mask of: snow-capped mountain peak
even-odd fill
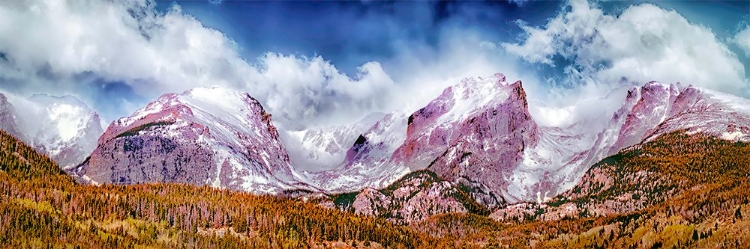
[[[132,183],[161,181],[182,182],[243,190],[258,193],[283,193],[296,190],[335,193],[358,191],[364,188],[384,188],[410,172],[427,169],[442,179],[466,188],[479,203],[489,207],[523,201],[543,201],[573,186],[592,164],[625,148],[675,130],[706,133],[726,139],[750,142],[750,104],[747,100],[695,87],[651,82],[623,93],[622,104],[609,120],[579,120],[560,127],[538,125],[532,117],[521,80],[509,84],[501,73],[485,78],[468,78],[444,90],[441,95],[419,110],[409,114],[397,111],[389,114],[374,113],[353,124],[314,128],[302,131],[278,131],[259,102],[247,94],[222,88],[197,88],[178,94],[166,94],[131,115],[113,122],[99,140],[98,147],[87,161],[75,172],[94,182]],[[70,112],[71,107],[50,104],[48,117],[63,119]]]
[[[364,133],[387,114],[375,112],[366,116],[359,121],[351,124],[323,127],[317,127],[299,131],[291,131],[283,130],[280,132],[282,141],[289,152],[292,163],[299,169],[310,171],[320,171],[332,169],[344,162],[347,151],[357,139],[359,135]]]
[[[487,78],[468,78],[463,80],[458,84],[446,88],[438,98],[431,102],[428,106],[441,107],[435,108],[442,112],[437,123],[445,123],[463,119],[468,116],[472,115],[475,111],[492,104],[505,101],[510,95],[504,75],[499,73]],[[521,82],[519,81],[513,84],[520,86]]]
[[[346,157],[347,163],[341,168],[322,174],[308,175],[324,189],[334,192],[353,191],[364,187],[381,188],[410,171],[425,169],[435,172],[443,179],[465,185],[474,190],[474,197],[481,203],[492,206],[507,202],[545,200],[573,186],[592,164],[625,148],[671,131],[682,130],[707,133],[721,138],[745,141],[750,133],[747,120],[750,116],[748,100],[680,84],[664,84],[654,81],[628,90],[623,96],[621,108],[613,113],[609,121],[581,119],[563,127],[538,126],[530,116],[524,90],[520,81],[509,85],[501,74],[486,78],[468,78],[449,88],[423,108],[409,115],[399,136],[401,143],[395,150],[377,150],[376,141],[380,136],[373,136],[376,125],[370,131],[357,136]]]
[[[278,140],[279,134],[271,122],[271,115],[266,112],[257,100],[245,93],[215,87],[193,89],[180,94],[166,94],[136,112],[131,116],[113,122],[99,141],[99,145],[90,158],[76,171],[79,175],[98,182],[130,183],[163,181],[182,182],[243,190],[258,193],[280,193],[286,190],[309,189],[292,168],[284,145]]]
[[[97,139],[103,132],[98,114],[74,96],[53,96],[45,94],[37,94],[24,98],[6,93],[8,102],[13,110],[13,121],[17,127],[18,136],[24,141],[43,153],[48,155],[66,170],[82,162],[95,147]]]

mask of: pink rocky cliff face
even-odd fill
[[[510,84],[506,83],[504,76],[498,75],[489,79],[468,79],[455,86],[446,89],[441,96],[410,116],[406,142],[393,153],[392,160],[396,163],[401,163],[416,170],[425,168],[434,172],[443,179],[453,182],[460,182],[476,190],[474,197],[484,205],[495,206],[503,202],[502,193],[508,184],[507,179],[521,160],[526,147],[536,145],[538,138],[538,127],[529,114],[525,93],[520,81]]]
[[[382,172],[399,172],[426,169],[437,173],[439,177],[454,184],[462,184],[470,189],[474,198],[481,204],[491,207],[518,202],[543,202],[573,187],[591,165],[626,148],[671,131],[682,130],[705,133],[722,138],[743,141],[750,139],[749,104],[747,100],[703,89],[650,82],[641,87],[635,87],[629,90],[621,107],[602,130],[586,128],[587,123],[579,121],[568,127],[538,127],[529,114],[525,93],[520,82],[508,84],[500,74],[488,79],[467,79],[455,86],[448,88],[437,98],[404,120],[403,141],[390,156],[382,154],[375,145],[381,131],[364,133],[352,146],[346,157],[347,170],[362,169],[355,174],[342,173],[337,179],[355,176],[350,184],[356,184],[357,179],[368,179],[362,187],[383,188],[398,179]]]
[[[166,94],[130,116],[113,122],[99,141],[98,147],[87,161],[80,165],[76,173],[84,179],[96,183],[178,182],[242,190],[257,193],[281,193],[286,190],[309,189],[307,185],[300,182],[294,174],[285,147],[278,140],[278,132],[271,122],[271,115],[265,112],[258,101],[246,94],[219,88],[197,88],[181,94]]]

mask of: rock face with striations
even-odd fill
[[[510,84],[506,82],[503,75],[497,74],[487,79],[466,79],[459,84],[448,88],[436,99],[409,117],[406,142],[393,153],[392,161],[410,166],[413,170],[427,169],[436,173],[441,178],[451,182],[461,183],[473,189],[475,196],[480,203],[491,207],[503,203],[503,191],[510,185],[507,180],[523,158],[525,148],[536,146],[539,136],[537,126],[528,111],[526,96],[520,81]]]
[[[529,154],[528,150],[537,148],[541,137],[541,131],[529,113],[526,95],[521,82],[508,83],[502,73],[486,78],[469,78],[444,90],[442,94],[423,108],[407,116],[394,113],[387,115],[369,130],[358,137],[347,153],[346,160],[338,171],[325,175],[313,176],[326,180],[321,188],[336,191],[358,191],[357,187],[384,188],[410,172],[424,170],[435,172],[440,179],[454,185],[469,189],[473,198],[482,205],[492,208],[504,204],[509,197],[515,199],[533,198],[534,189],[523,188],[514,175]],[[516,192],[510,193],[511,186],[515,186]]]
[[[98,142],[98,146],[89,159],[79,166],[75,173],[85,180],[95,183],[120,183],[175,182],[203,185],[260,193],[280,194],[288,190],[310,190],[309,186],[301,182],[291,166],[287,151],[279,140],[278,132],[271,122],[271,115],[264,110],[258,101],[247,94],[220,88],[198,88],[179,94],[166,94],[130,116],[113,122]]]

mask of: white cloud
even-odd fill
[[[383,62],[399,88],[395,94],[396,101],[392,109],[404,110],[408,113],[419,109],[438,96],[445,88],[456,84],[463,79],[470,77],[485,77],[498,73],[504,73],[508,81],[523,80],[523,85],[531,99],[546,91],[539,85],[539,81],[534,72],[529,69],[521,67],[518,59],[514,58],[501,49],[494,43],[485,39],[481,31],[467,29],[463,27],[444,28],[439,38],[439,42],[434,49],[426,49],[412,45],[399,49],[399,56],[392,60]]]
[[[749,25],[744,28],[744,29],[737,33],[733,39],[732,38],[732,42],[739,46],[743,51],[745,54],[745,56],[750,57],[750,25]]]
[[[321,57],[308,58],[299,56],[267,53],[250,64],[241,58],[236,44],[219,31],[205,27],[198,20],[182,13],[179,7],[174,7],[165,13],[157,13],[150,1],[111,2],[105,1],[8,1],[0,3],[0,50],[9,61],[0,65],[3,77],[23,82],[34,91],[56,91],[75,88],[76,75],[91,73],[110,81],[123,82],[133,88],[135,93],[149,99],[166,92],[179,92],[198,86],[224,86],[248,92],[262,102],[276,116],[276,120],[294,126],[315,124],[349,114],[383,108],[389,97],[387,90],[394,83],[377,62],[364,63],[354,78],[346,76]],[[132,105],[127,111],[134,112]],[[124,116],[130,113],[117,113]],[[146,103],[134,103],[138,106]]]
[[[377,62],[368,62],[358,68],[359,74],[352,79],[341,73],[332,65],[321,57],[309,58],[269,53],[260,58],[258,74],[254,80],[258,82],[255,86],[260,88],[250,92],[262,92],[265,97],[262,101],[275,114],[279,114],[274,117],[289,128],[302,128],[309,124],[304,121],[315,121],[326,124],[332,123],[342,119],[351,121],[374,110],[383,110],[388,103],[394,83]]]
[[[643,4],[630,6],[617,16],[605,13],[600,9],[584,0],[571,0],[559,15],[553,18],[543,27],[533,27],[520,23],[526,35],[520,44],[507,43],[501,44],[505,50],[529,62],[554,65],[553,56],[560,56],[574,63],[563,69],[569,78],[567,83],[576,85],[585,84],[616,86],[624,83],[641,85],[648,81],[655,80],[668,83],[681,82],[726,92],[748,96],[748,83],[743,65],[724,43],[719,42],[711,30],[703,26],[691,23],[675,11],[662,9],[651,4]]]
[[[279,123],[290,129],[301,129],[305,127],[353,122],[374,111],[390,111],[398,109],[416,110],[438,95],[445,87],[458,83],[462,78],[505,73],[509,80],[522,78],[516,65],[517,59],[509,58],[494,44],[483,39],[479,31],[453,26],[442,28],[436,48],[421,41],[394,41],[396,56],[380,63],[368,62],[360,66],[356,75],[348,76],[320,56],[312,57],[267,53],[252,61],[246,61],[238,53],[238,45],[219,31],[204,26],[197,20],[181,11],[179,7],[173,7],[165,13],[157,13],[151,1],[39,1],[0,1],[0,50],[7,59],[7,63],[0,61],[0,76],[24,83],[28,92],[74,93],[83,86],[92,86],[78,81],[77,75],[92,74],[113,82],[121,82],[131,87],[138,98],[107,101],[113,105],[124,102],[115,113],[104,113],[104,117],[111,120],[131,113],[159,95],[168,92],[180,92],[194,87],[220,85],[244,91],[259,99]],[[530,73],[523,76],[526,88],[534,88],[532,78]],[[80,96],[83,100],[97,98],[98,90],[91,90],[88,96]]]

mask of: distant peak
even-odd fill
[[[504,74],[500,73],[496,73],[494,74],[487,79],[495,82],[499,82],[503,83],[506,82],[506,78]]]
[[[651,81],[647,83],[642,87],[645,90],[649,91],[658,90],[666,90],[670,88],[670,86],[659,82],[657,81]]]
[[[91,109],[84,103],[76,97],[72,95],[63,95],[59,96],[42,93],[38,93],[31,95],[28,99],[34,102],[36,102],[44,105],[65,104],[84,108],[85,109]]]
[[[515,89],[516,88],[522,88],[522,82],[523,81],[519,80],[509,85],[511,86],[511,87]]]

